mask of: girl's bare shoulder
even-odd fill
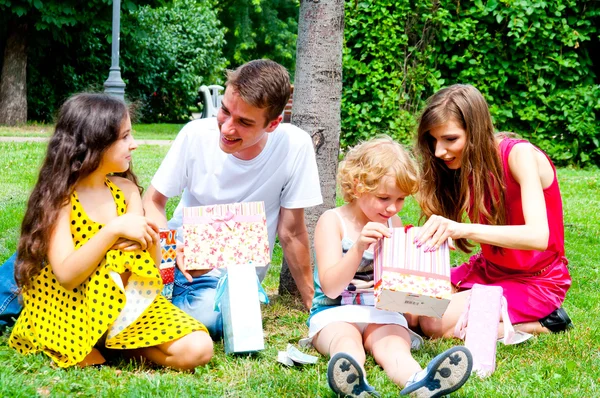
[[[120,189],[123,193],[127,195],[133,192],[139,192],[137,185],[130,180],[126,178],[118,176],[108,176],[108,179]]]

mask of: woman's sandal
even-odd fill
[[[563,332],[574,326],[570,318],[564,309],[561,307],[552,312],[547,316],[539,320],[540,324],[548,329],[553,333]]]
[[[380,396],[373,387],[368,384],[364,375],[362,368],[352,356],[343,352],[339,352],[332,356],[328,365],[327,377],[329,386],[337,395],[342,397],[363,398],[373,396]]]
[[[427,366],[425,370],[417,373],[407,383],[405,387],[399,394],[404,395],[411,394],[411,397],[426,398],[432,398],[441,397],[458,389],[467,381],[471,373],[473,364],[472,355],[466,347],[458,346],[449,349],[435,357]]]

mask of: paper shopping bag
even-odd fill
[[[221,309],[223,324],[224,346],[226,354],[255,352],[264,349],[264,340],[260,302],[268,303],[268,299],[256,275],[255,267],[244,264],[227,266],[227,274],[219,280],[215,300],[215,309]]]
[[[465,327],[465,346],[471,351],[473,358],[473,371],[481,377],[485,377],[494,373],[496,362],[496,352],[498,333],[498,329],[501,313],[501,305],[503,297],[503,288],[499,286],[486,286],[478,284],[474,284],[467,305],[466,326],[464,317],[462,322]],[[461,322],[456,324],[458,327]]]
[[[450,302],[451,292],[449,250],[447,243],[442,244],[439,249],[434,252],[426,252],[423,247],[419,248],[413,242],[420,229],[415,227],[406,230],[402,228],[392,228],[392,237],[381,239],[375,247],[374,258],[375,302],[376,308],[393,311],[441,318]]]
[[[489,376],[495,371],[496,363],[496,350],[498,338],[498,329],[501,317],[504,331],[502,340],[505,345],[518,344],[528,340],[532,335],[527,333],[515,331],[508,314],[506,299],[503,295],[503,288],[499,286],[494,286],[474,284],[472,288],[464,309],[455,327],[454,336],[465,340],[465,346],[471,351],[473,359],[473,370],[478,376],[483,378]]]
[[[270,252],[265,211],[263,202],[246,202],[240,203],[207,206],[189,207],[184,208],[183,221],[184,247],[184,263],[188,270],[221,268],[237,264],[246,264],[254,266],[267,266],[270,262]]]
[[[176,260],[176,240],[175,238],[176,230],[162,229],[159,231],[161,250],[161,262],[159,268],[160,273],[163,283],[163,289],[162,293],[167,299],[171,300],[172,298]]]

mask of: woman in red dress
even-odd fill
[[[421,116],[418,130],[417,149],[423,171],[419,197],[422,212],[428,219],[415,243],[434,249],[449,238],[453,239],[459,249],[469,252],[473,241],[481,244],[481,252],[471,257],[468,262],[452,270],[451,279],[457,291],[442,319],[420,318],[419,322],[424,334],[436,337],[452,337],[455,325],[463,310],[473,284],[501,286],[508,303],[509,316],[516,329],[531,333],[555,332],[567,329],[572,323],[561,306],[571,282],[564,250],[564,234],[562,202],[555,167],[546,154],[525,140],[511,138],[510,134],[495,134],[487,103],[479,91],[474,86],[457,84],[441,90],[431,97]]]

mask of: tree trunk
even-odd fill
[[[26,78],[27,56],[27,24],[19,21],[10,20],[8,28],[8,32],[1,75],[0,76],[0,125],[13,125],[26,123],[27,119],[27,97]]]
[[[313,240],[314,230],[317,220],[325,210],[336,207],[336,174],[339,150],[339,139],[341,127],[342,56],[344,22],[344,0],[321,1],[317,0],[301,0],[297,43],[296,68],[294,86],[294,98],[292,110],[292,123],[308,132],[311,136],[314,144],[319,172],[322,193],[324,201],[322,205],[306,209],[306,221],[310,237],[311,253],[313,252]],[[280,279],[279,293],[299,294],[287,265],[284,259]]]

